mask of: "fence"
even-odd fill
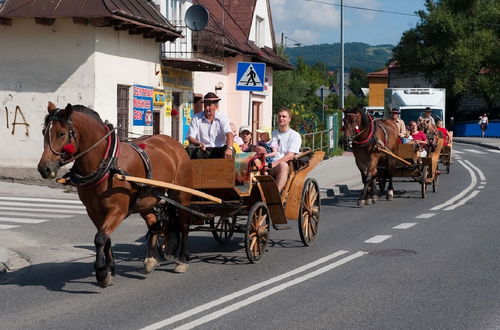
[[[314,150],[321,150],[336,149],[338,145],[339,141],[340,132],[339,127],[339,116],[337,112],[332,115],[328,117],[328,129],[326,130],[302,134],[302,147],[307,148]]]

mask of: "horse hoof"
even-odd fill
[[[152,272],[158,265],[159,267],[159,263],[156,258],[152,257],[149,257],[144,259],[144,270],[146,274],[148,274]]]
[[[373,199],[369,198],[371,199],[367,199],[366,201],[366,205],[370,205],[374,203]]]
[[[394,197],[393,193],[391,190],[387,195],[387,200],[392,201]]]
[[[378,195],[374,194],[373,199],[374,204],[378,199]]]
[[[187,272],[188,268],[188,263],[176,262],[176,267],[175,265],[174,272],[177,273],[183,273]]]
[[[105,288],[109,286],[113,285],[113,277],[109,272],[106,277],[103,281],[98,282],[99,286],[103,288]]]
[[[365,200],[358,200],[358,206],[362,206],[361,207],[365,205]]]

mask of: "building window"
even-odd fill
[[[122,85],[118,85],[117,88],[117,129],[118,135],[120,139],[128,139],[129,115],[129,100],[130,102],[129,96],[130,86]]]
[[[264,20],[262,17],[256,16],[256,20],[255,39],[255,44],[259,47],[263,47],[264,45]]]

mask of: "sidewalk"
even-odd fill
[[[500,150],[500,138],[490,138],[470,137],[453,137],[453,142],[469,144],[477,145],[483,147],[492,149],[496,149]]]

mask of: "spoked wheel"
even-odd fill
[[[318,183],[313,179],[310,178],[306,180],[303,188],[298,222],[300,237],[304,245],[309,246],[314,243],[318,231],[320,216],[320,196]]]
[[[236,216],[231,218],[227,217],[219,217],[216,226],[213,218],[211,221],[211,226],[215,229],[211,232],[216,241],[221,244],[225,244],[230,241],[233,235],[236,222]]]
[[[179,233],[173,232],[163,231],[158,235],[157,242],[157,246],[158,252],[161,258],[165,260],[170,260],[174,258],[179,245]]]
[[[270,220],[269,211],[266,205],[262,202],[256,202],[251,209],[248,216],[246,229],[245,232],[245,249],[248,260],[253,263],[258,263],[261,259],[266,249],[269,240]]]
[[[424,166],[422,167],[421,180],[421,192],[422,198],[425,198],[426,193],[427,189],[427,182],[428,170],[428,166]]]

